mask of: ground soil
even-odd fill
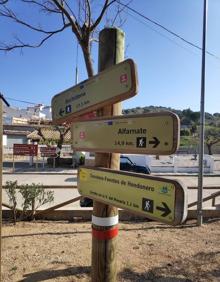
[[[117,268],[118,270],[117,281],[144,281],[161,282],[220,281],[220,220],[207,222],[201,227],[197,227],[195,221],[188,222],[184,225],[180,227],[174,227],[163,224],[152,222],[135,222],[120,223],[119,229],[117,252]],[[3,282],[26,281],[36,282],[39,281],[90,281],[91,267],[91,223],[85,222],[78,223],[58,222],[28,222],[24,223],[19,223],[15,226],[3,223],[3,245],[2,262]]]

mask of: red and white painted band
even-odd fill
[[[118,224],[118,215],[111,217],[97,217],[93,215],[92,216],[92,223],[98,226],[102,226],[106,227],[113,226]]]
[[[118,235],[118,226],[117,226],[112,229],[108,230],[97,230],[93,228],[92,229],[92,233],[93,237],[99,240],[110,240],[114,238]]]

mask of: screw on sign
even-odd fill
[[[120,77],[120,82],[122,83],[126,83],[128,79],[127,74],[122,74]]]
[[[85,137],[86,136],[84,131],[81,131],[79,135],[80,139],[84,139]]]

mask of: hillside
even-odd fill
[[[200,112],[196,111],[192,111],[190,108],[182,110],[179,110],[168,107],[156,106],[148,106],[144,107],[139,107],[128,109],[123,110],[123,114],[140,114],[152,112],[167,111],[171,111],[177,114],[179,117],[181,121],[181,125],[191,126],[195,124],[199,125]],[[206,111],[205,116],[206,124],[210,126],[220,126],[220,113],[217,113],[211,114],[207,112]]]

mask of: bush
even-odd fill
[[[181,129],[180,134],[180,136],[190,136],[190,134],[189,130],[185,129]]]
[[[13,214],[13,218],[14,224],[16,224],[17,216],[17,209],[16,211],[17,203],[17,195],[16,191],[17,187],[17,181],[7,181],[5,187],[6,192],[9,199],[9,203],[12,207]]]
[[[54,199],[54,193],[53,191],[49,191],[45,192],[45,190],[41,184],[37,184],[33,183],[31,185],[25,184],[27,185],[22,185],[19,190],[19,191],[23,198],[23,202],[22,204],[23,210],[22,215],[22,219],[26,219],[33,220],[35,217],[36,210],[44,204],[52,202]]]

